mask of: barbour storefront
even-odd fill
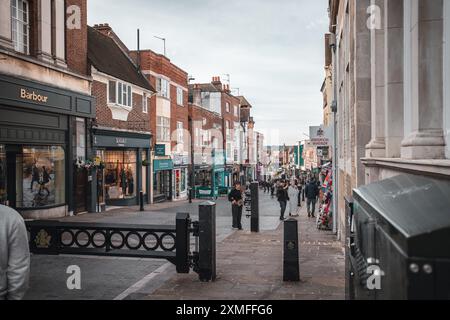
[[[18,78],[0,75],[0,202],[16,209],[26,218],[48,218],[61,217],[74,213],[94,210],[90,172],[84,168],[78,168],[76,164],[77,160],[84,161],[91,156],[91,151],[88,127],[95,116],[95,107],[91,96],[81,94]]]

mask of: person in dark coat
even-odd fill
[[[301,202],[302,203],[303,185],[302,187],[301,181],[296,180],[295,183],[296,187],[298,190],[297,198],[298,203],[298,207],[300,207],[302,206]]]
[[[315,211],[317,199],[319,195],[319,189],[317,183],[314,178],[306,185],[305,190],[305,194],[307,201],[307,207],[308,217],[315,217]]]
[[[287,183],[283,181],[280,184],[277,191],[277,199],[280,204],[281,213],[280,214],[280,219],[281,221],[285,220],[285,217],[284,217],[287,205],[288,200],[289,202],[288,187],[289,187]]]
[[[271,197],[273,198],[275,194],[275,182],[273,181],[271,181],[270,184]]]
[[[241,224],[243,205],[243,200],[241,183],[240,182],[236,182],[234,187],[228,196],[228,200],[231,202],[232,206],[232,228],[242,230],[242,224]]]

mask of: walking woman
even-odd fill
[[[299,216],[298,211],[298,196],[299,194],[298,189],[295,182],[293,181],[292,181],[288,188],[289,206],[290,211],[289,212],[289,216],[293,217],[297,217]]]

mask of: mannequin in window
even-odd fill
[[[134,183],[133,174],[131,168],[129,167],[127,171],[127,177],[128,191],[128,195],[132,196],[134,193]]]

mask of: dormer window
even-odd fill
[[[110,80],[108,83],[108,106],[112,112],[112,118],[115,120],[127,121],[128,116],[132,109],[132,86],[128,84],[118,81]]]
[[[11,0],[11,21],[12,39],[14,46],[15,50],[21,53],[29,55],[29,6],[28,1],[22,0]]]
[[[109,81],[109,103],[113,103],[131,108],[132,106],[132,86],[125,83],[113,81]]]

